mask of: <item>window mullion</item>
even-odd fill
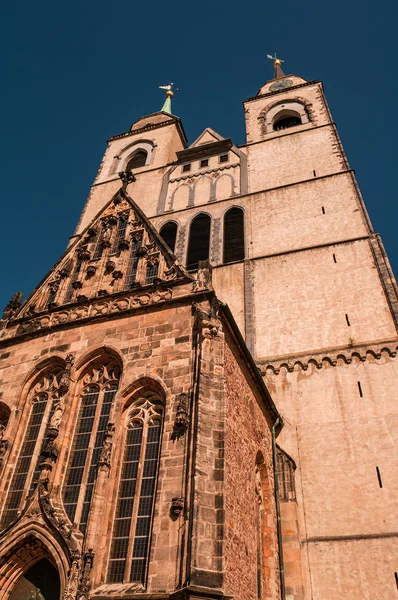
[[[132,562],[132,557],[135,538],[135,532],[139,507],[141,493],[143,469],[144,469],[145,457],[148,433],[148,424],[146,421],[143,425],[143,430],[139,461],[137,475],[137,480],[134,499],[133,510],[131,521],[129,537],[124,578],[123,582],[126,583],[130,581],[130,574]]]

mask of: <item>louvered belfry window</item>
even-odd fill
[[[113,583],[133,582],[145,584],[150,547],[150,543],[161,442],[163,411],[162,405],[158,398],[142,398],[131,406],[126,420],[125,443],[111,545],[108,568],[108,582]]]
[[[244,213],[242,209],[237,207],[233,207],[227,211],[224,217],[224,233],[223,262],[228,263],[243,260],[245,256],[244,225]]]
[[[83,387],[80,407],[70,455],[63,493],[63,503],[67,514],[70,520],[78,525],[81,531],[85,532],[97,470],[98,462],[105,438],[111,407],[118,388],[119,370],[114,360],[91,366],[84,376],[82,383]]]
[[[191,271],[197,270],[199,261],[209,259],[210,237],[211,223],[211,219],[209,215],[202,213],[194,218],[191,223],[189,237],[187,260],[187,269]]]
[[[172,252],[174,252],[175,248],[177,231],[177,225],[174,221],[169,221],[162,226],[159,233]]]
[[[52,414],[53,406],[53,399],[58,388],[58,379],[62,373],[62,367],[55,367],[54,369],[43,374],[28,394],[27,404],[31,408],[24,437],[19,453],[7,495],[5,505],[1,519],[1,525],[3,529],[15,520],[24,506],[27,495],[33,492],[38,482],[40,472],[39,467],[40,453],[45,437],[46,430]]]

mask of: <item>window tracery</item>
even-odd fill
[[[40,473],[39,466],[41,449],[45,440],[47,428],[54,412],[55,406],[64,392],[62,381],[64,370],[60,365],[43,373],[28,394],[28,405],[31,409],[21,448],[18,456],[8,492],[1,520],[1,526],[5,528],[14,521],[20,511],[23,507],[26,496],[34,491],[38,483]]]
[[[120,374],[119,368],[115,360],[94,363],[87,369],[81,381],[81,402],[68,465],[63,492],[63,502],[65,510],[70,520],[78,524],[81,531],[85,532],[96,474],[107,431],[110,414],[114,398],[118,389]]]
[[[133,582],[143,585],[147,571],[158,467],[160,453],[163,412],[163,406],[158,397],[145,397],[138,400],[130,408],[126,417],[124,452],[112,537],[108,568],[108,582],[114,583]]]

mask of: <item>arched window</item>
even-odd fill
[[[274,131],[278,131],[299,125],[302,123],[301,119],[298,115],[292,114],[291,115],[283,116],[279,117],[274,123]]]
[[[98,462],[104,441],[113,400],[117,392],[120,373],[115,361],[111,360],[107,362],[100,362],[90,366],[82,379],[82,392],[81,403],[72,445],[63,492],[63,501],[66,512],[71,521],[77,524],[82,532],[85,531],[97,469]]]
[[[4,529],[13,522],[24,505],[27,494],[33,492],[37,485],[39,476],[40,451],[45,437],[47,426],[52,415],[53,408],[51,399],[53,394],[59,387],[59,380],[63,371],[62,367],[56,367],[41,376],[30,391],[28,397],[28,404],[31,408],[27,426],[22,445],[16,464],[8,492],[1,520],[1,525]]]
[[[277,471],[278,485],[279,499],[282,501],[295,501],[296,499],[294,473],[296,466],[292,458],[287,455],[284,451],[277,447]]]
[[[140,399],[131,406],[126,418],[126,424],[124,452],[112,538],[107,577],[109,583],[136,582],[144,583],[148,564],[149,551],[161,441],[163,410],[163,406],[159,397],[151,396]]]
[[[125,285],[126,289],[130,289],[135,286],[139,259],[139,250],[142,245],[142,239],[141,235],[137,235],[131,239],[131,250],[130,257],[126,273],[125,281]]]
[[[146,283],[149,284],[153,282],[154,280],[158,275],[159,266],[159,262],[153,261],[147,263],[146,274]]]
[[[169,221],[162,226],[160,230],[160,234],[161,236],[172,252],[174,252],[175,248],[177,232],[177,223],[173,222],[174,221]]]
[[[244,213],[242,209],[237,207],[233,207],[227,211],[224,217],[224,231],[223,254],[223,262],[228,263],[245,259],[244,223]]]
[[[145,166],[147,159],[148,153],[144,150],[138,150],[128,162],[126,168],[126,170],[134,169],[139,168]]]
[[[118,255],[120,251],[119,245],[125,238],[129,214],[130,213],[126,212],[119,215],[118,220],[116,232],[111,248],[110,255]]]
[[[197,270],[199,261],[209,259],[210,236],[211,224],[211,219],[209,215],[201,213],[192,220],[190,228],[187,261],[187,269],[192,271]]]

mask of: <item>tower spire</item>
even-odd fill
[[[274,56],[267,54],[267,58],[274,61],[274,63],[273,61],[275,71],[274,72],[274,79],[278,79],[286,77],[281,67],[281,63],[285,62],[283,61],[285,60],[279,59],[277,57],[275,52]]]
[[[163,112],[167,112],[168,114],[172,114],[171,109],[171,98],[173,97],[174,93],[172,89],[172,87],[175,85],[172,83],[169,84],[164,86],[159,86],[160,89],[162,89],[166,90],[166,99],[162,107],[161,111]]]

